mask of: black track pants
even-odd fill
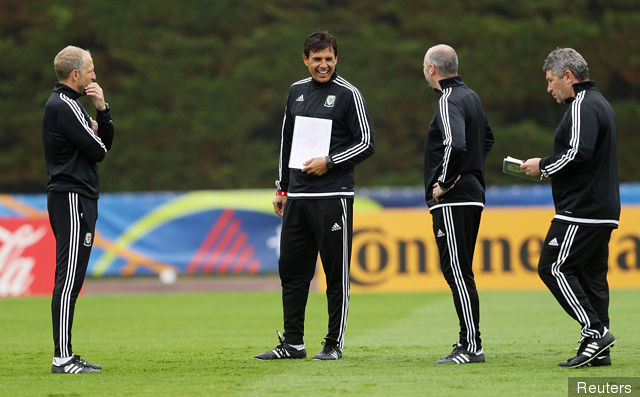
[[[482,207],[470,205],[471,206],[445,206],[437,208],[432,211],[433,221],[433,228],[439,252],[442,272],[451,290],[460,326],[459,343],[470,352],[478,354],[482,349],[479,326],[479,300],[476,288],[472,266],[475,245],[478,233],[482,211]]]
[[[282,289],[285,341],[290,344],[303,344],[305,311],[310,284],[315,272],[317,257],[319,251],[326,277],[327,287],[326,291],[329,317],[327,338],[343,347],[346,328],[349,298],[349,271],[352,240],[353,216],[353,198],[339,198],[335,199],[318,199],[288,200],[284,210],[280,246],[279,272],[282,284]]]
[[[86,272],[93,241],[97,216],[97,200],[88,198],[76,193],[66,192],[49,192],[47,202],[50,223],[56,240],[56,259],[55,282],[51,305],[52,315],[54,347],[54,356],[63,358],[72,356],[71,331],[73,322],[75,303],[82,287]]]
[[[601,337],[609,326],[608,308],[609,304],[609,290],[607,281],[608,263],[608,246],[613,227],[584,226],[553,221],[547,235],[542,249],[538,266],[538,272],[541,278],[566,312],[582,325],[581,335],[587,337]]]

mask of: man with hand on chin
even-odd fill
[[[290,87],[283,121],[277,192],[273,202],[275,213],[283,218],[280,245],[279,272],[282,284],[284,324],[284,338],[278,333],[280,344],[273,349],[254,356],[260,360],[305,358],[304,331],[305,309],[311,281],[314,275],[319,252],[326,277],[329,323],[323,349],[313,357],[317,360],[336,360],[342,358],[349,299],[349,271],[352,242],[354,183],[354,166],[372,155],[374,151],[373,131],[365,103],[358,89],[337,73],[338,49],[336,39],[328,32],[317,32],[308,36],[304,45],[303,61],[312,76],[296,82]],[[302,120],[298,117],[321,119],[325,123],[330,120],[331,135],[328,155],[306,159],[300,169],[289,167],[294,126]]]
[[[111,147],[114,133],[109,106],[105,101],[102,89],[95,81],[96,77],[92,58],[89,52],[74,46],[68,46],[57,54],[54,60],[54,68],[58,81],[46,104],[43,117],[43,138],[45,158],[49,179],[47,190],[47,205],[51,227],[56,240],[56,260],[55,281],[51,307],[53,324],[54,356],[51,369],[52,373],[100,373],[101,366],[89,362],[72,353],[71,332],[76,301],[83,284],[95,233],[95,225],[97,218],[97,200],[99,195],[97,162],[101,161]],[[95,121],[90,117],[78,98],[86,94],[96,108],[97,116]]]

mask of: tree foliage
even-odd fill
[[[623,181],[640,181],[640,173],[635,160],[640,138],[636,132],[640,110],[640,10],[637,2],[597,0],[558,1],[496,0],[473,2],[459,0],[371,1],[282,1],[256,2],[247,0],[110,2],[102,0],[52,1],[2,0],[0,6],[0,190],[6,192],[42,192],[47,180],[41,141],[41,121],[43,106],[55,81],[52,63],[55,54],[69,43],[91,50],[98,79],[112,108],[116,133],[113,148],[101,167],[102,191],[177,190],[270,187],[276,180],[282,116],[289,84],[309,75],[302,62],[302,46],[305,36],[315,30],[331,30],[339,40],[339,72],[359,88],[368,104],[376,135],[376,154],[357,170],[358,185],[421,185],[424,137],[437,100],[422,76],[422,60],[427,47],[442,42],[452,45],[459,54],[460,72],[469,86],[481,96],[497,141],[487,163],[488,184],[516,183],[500,173],[502,158],[507,155],[524,158],[550,154],[554,130],[566,107],[555,104],[548,94],[541,67],[546,54],[558,46],[577,48],[589,62],[591,75],[613,105],[618,118],[620,176]]]

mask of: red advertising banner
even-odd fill
[[[0,218],[0,297],[10,297],[32,295],[51,294],[53,287],[55,264],[55,240],[47,219]]]

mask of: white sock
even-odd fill
[[[68,357],[63,357],[65,358],[59,357],[54,357],[53,359],[52,364],[57,366],[61,366],[69,362],[72,358],[72,356]]]
[[[301,345],[288,345],[294,348],[299,351],[305,349],[305,345],[303,344],[299,344]]]

